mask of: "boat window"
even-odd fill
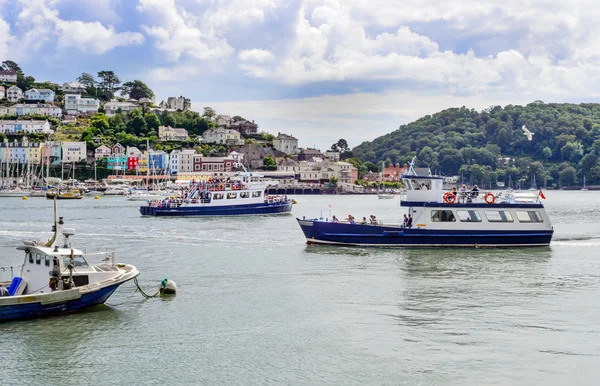
[[[50,266],[50,257],[51,256],[47,255],[45,257],[45,266]]]
[[[74,256],[74,266],[77,267],[88,267],[88,264],[86,260],[83,256]]]
[[[457,213],[458,217],[461,222],[480,222],[482,221],[478,211],[474,210],[458,210]]]
[[[223,199],[224,195],[223,193],[214,193],[213,196],[213,200],[219,200]]]
[[[34,262],[34,260],[33,253],[29,252],[29,263],[33,264]]]
[[[263,192],[260,191],[253,191],[252,193],[252,197],[261,197],[261,193]]]
[[[513,219],[510,213],[506,211],[485,211],[485,213],[486,217],[489,222],[513,222]]]
[[[431,213],[431,218],[433,222],[455,222],[456,220],[455,216],[451,210],[433,210]]]
[[[36,264],[41,264],[41,255],[42,254],[38,253],[36,255]]]
[[[531,222],[534,223],[538,223],[543,222],[543,220],[539,212],[537,211],[516,211],[516,215],[520,223],[521,222],[527,223]]]
[[[231,193],[227,193],[227,199],[235,199],[237,197],[237,193],[229,192]]]
[[[240,198],[249,198],[249,192],[241,192],[240,194]]]

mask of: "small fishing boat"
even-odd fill
[[[144,216],[229,216],[252,215],[281,214],[290,214],[293,203],[287,196],[271,195],[265,195],[267,184],[258,181],[259,175],[254,175],[250,173],[244,173],[231,180],[213,179],[206,181],[195,181],[182,195],[170,197],[162,200],[151,200],[145,205],[140,207],[140,213]]]
[[[505,247],[546,246],[550,244],[553,234],[553,227],[544,206],[539,199],[545,199],[541,189],[537,194],[508,192],[494,193],[480,191],[474,188],[470,191],[458,192],[444,191],[442,177],[416,175],[413,167],[414,159],[407,174],[401,177],[407,190],[406,197],[399,205],[406,210],[397,217],[404,215],[404,223],[396,225],[372,221],[368,223],[356,223],[350,215],[348,221],[340,221],[335,218],[297,219],[308,244],[322,244],[356,246],[404,247]]]
[[[82,199],[83,197],[79,189],[59,190],[61,189],[53,189],[46,192],[46,198],[49,199],[67,200],[76,199]]]
[[[19,277],[13,277],[11,281],[0,283],[0,321],[5,321],[50,316],[72,312],[88,307],[104,303],[120,285],[137,277],[140,272],[132,265],[116,263],[114,250],[97,253],[84,253],[72,246],[70,238],[75,233],[73,229],[65,228],[63,218],[56,221],[56,210],[55,208],[54,235],[48,242],[25,241],[17,249],[25,252],[24,262]],[[103,259],[101,264],[93,265],[87,261],[89,256],[97,256]]]
[[[32,193],[30,192],[32,191],[24,189],[20,188],[13,188],[11,189],[0,190],[0,197],[19,197],[28,196]]]

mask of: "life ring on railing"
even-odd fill
[[[443,197],[443,201],[448,204],[454,204],[456,200],[456,196],[451,192],[446,192]]]
[[[487,204],[493,204],[495,201],[495,196],[490,192],[489,192],[485,195],[484,199]]]

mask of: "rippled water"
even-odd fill
[[[518,249],[371,249],[307,246],[294,217],[328,214],[331,203],[333,215],[376,216],[387,223],[399,222],[400,212],[396,201],[366,197],[298,196],[293,216],[195,219],[140,218],[136,204],[112,197],[59,203],[60,213],[76,231],[75,245],[89,248],[116,247],[118,260],[136,265],[141,272],[140,283],[148,292],[154,292],[163,277],[174,279],[180,288],[177,297],[144,300],[131,283],[120,288],[104,306],[62,317],[0,324],[1,363],[0,384],[181,384],[442,385],[596,385],[600,380],[600,203],[600,192],[546,192],[548,212],[555,225],[555,238],[550,248]],[[3,198],[0,220],[0,266],[20,265],[23,256],[13,248],[23,240],[47,238],[52,216],[51,203],[43,199]]]

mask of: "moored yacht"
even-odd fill
[[[404,210],[398,213],[399,220],[404,215],[406,219],[401,225],[383,225],[379,223],[359,224],[352,221],[340,221],[326,218],[308,219],[304,218],[297,220],[305,235],[308,244],[325,244],[363,246],[404,247],[503,247],[546,246],[550,244],[553,234],[552,224],[540,199],[546,198],[540,190],[537,195],[527,194],[526,196],[511,192],[494,193],[475,190],[460,192],[454,192],[443,190],[443,177],[417,176],[412,165],[408,175],[401,176],[407,193],[406,198],[402,200],[400,205]]]

